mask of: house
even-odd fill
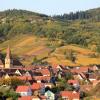
[[[43,83],[33,83],[31,87],[33,92],[36,93],[37,92],[39,94],[44,94],[45,92],[45,88]]]
[[[73,85],[75,87],[79,87],[79,83],[78,80],[68,80],[68,84]]]
[[[41,69],[40,71],[43,76],[50,76],[50,73],[48,69]]]
[[[17,99],[19,100],[32,100],[32,96],[23,96],[19,98]]]
[[[32,79],[32,77],[30,76],[18,76],[16,77],[23,81],[31,81]]]
[[[47,83],[45,82],[50,82],[50,76],[34,76],[34,80],[38,83],[44,82]]]
[[[55,75],[57,75],[58,69],[56,68],[52,68],[52,73]]]
[[[89,74],[88,78],[91,82],[95,80],[96,80],[96,75],[92,74]]]
[[[32,99],[33,100],[42,100],[37,96],[33,96]]]
[[[100,70],[99,69],[95,64],[92,68],[93,72],[94,71]]]
[[[74,76],[74,79],[78,80],[76,79],[81,80],[85,80],[86,78],[85,74],[83,73],[80,73],[72,75]]]
[[[60,97],[61,96],[63,100],[80,100],[80,96],[79,93],[78,93],[74,91],[61,91],[60,93]]]
[[[46,96],[42,95],[39,96],[40,100],[47,100]]]
[[[30,71],[26,71],[24,75],[27,76],[33,76],[31,74],[33,73]]]
[[[17,69],[15,72],[15,74],[22,76],[21,70]]]
[[[45,100],[55,100],[55,94],[49,90],[46,92],[45,91],[45,95],[47,99]]]
[[[10,79],[10,78],[9,74],[7,74],[3,77],[6,79]]]
[[[74,85],[79,85],[79,84],[78,80],[68,80],[68,83]]]
[[[89,67],[87,66],[81,66],[83,67],[78,67],[71,69],[71,71],[73,74],[77,73],[77,74],[85,72],[83,73],[85,73],[89,71]]]
[[[44,84],[45,88],[47,87],[52,88],[53,84],[51,83],[46,83]]]
[[[16,93],[18,93],[22,96],[31,96],[32,95],[32,91],[30,87],[31,86],[18,86],[16,90]]]
[[[56,67],[56,68],[61,71],[63,70],[63,66],[59,65]]]
[[[33,83],[31,87],[33,91],[38,90],[39,90],[44,87],[43,83]]]

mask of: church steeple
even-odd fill
[[[11,68],[12,66],[12,64],[11,53],[9,45],[8,46],[6,53],[5,64],[5,68]]]
[[[6,52],[6,58],[10,59],[10,55],[11,57],[10,53],[11,55],[9,44]]]

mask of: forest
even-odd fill
[[[11,38],[12,38],[17,35],[22,34],[31,34],[35,35],[39,37],[44,37],[48,38],[48,41],[55,41],[59,40],[61,44],[61,45],[70,44],[75,44],[88,48],[92,46],[95,46],[95,51],[100,52],[100,8],[96,8],[98,9],[92,9],[85,11],[79,11],[74,13],[72,12],[68,14],[59,15],[49,16],[44,14],[40,14],[33,12],[30,11],[13,9],[14,10],[8,10],[0,12],[0,42],[2,42]]]

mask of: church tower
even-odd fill
[[[2,55],[0,51],[0,68],[4,68],[4,65],[2,61]]]
[[[6,54],[5,63],[5,68],[11,68],[12,67],[12,63],[11,54],[10,47],[8,46]]]

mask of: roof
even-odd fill
[[[17,75],[18,79],[26,81],[27,80],[32,80],[32,77],[30,76],[18,76]]]
[[[55,94],[51,91],[49,90],[44,93],[47,94],[45,93],[49,94],[49,93],[53,94]]]
[[[38,90],[42,88],[43,87],[43,83],[33,83],[31,87],[33,90]]]
[[[16,92],[26,92],[31,88],[28,86],[18,86],[16,90]]]
[[[78,80],[68,80],[68,83],[71,84],[79,84]]]
[[[42,69],[39,71],[43,74],[41,75],[49,75],[50,77],[50,73],[48,69]]]
[[[89,79],[96,79],[97,76],[94,74],[89,74]]]
[[[19,98],[17,99],[19,100],[32,100],[32,96],[23,96]]]
[[[65,65],[63,64],[64,65],[60,64],[62,65],[56,64],[52,64],[53,69],[54,68],[57,68],[59,66],[62,68],[64,68]]]
[[[72,91],[61,91],[60,94],[63,98],[64,97],[69,98],[69,100],[75,99],[79,99],[79,93]]]
[[[71,72],[74,73],[78,73],[87,72],[89,68],[90,67],[84,66],[83,67],[75,68],[71,69]]]
[[[39,81],[44,80],[50,81],[50,76],[34,76],[35,81],[36,80],[41,80]]]

